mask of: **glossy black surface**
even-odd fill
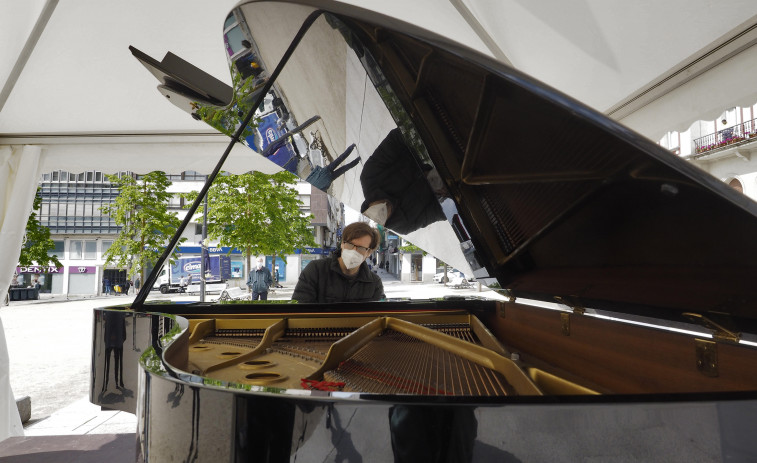
[[[96,309],[93,313],[93,339],[90,381],[90,401],[107,408],[134,413],[136,408],[136,397],[138,388],[135,366],[139,364],[140,357],[151,344],[151,325],[153,316],[114,308],[104,310]]]
[[[392,396],[253,388],[249,390],[184,373],[165,371],[159,359],[149,352],[140,361],[137,412],[139,417],[138,440],[138,461],[261,461],[266,462],[299,461],[396,461],[592,461],[749,461],[757,455],[749,425],[757,418],[757,398],[754,393],[679,395],[502,398],[488,401],[472,398]],[[144,315],[158,325],[172,325],[173,319],[161,320],[162,315]],[[176,341],[181,335],[180,329],[169,338]],[[163,348],[170,350],[172,341],[166,341]]]

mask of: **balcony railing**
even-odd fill
[[[757,119],[753,119],[734,126],[729,127],[714,133],[698,138],[693,141],[694,147],[694,154],[699,154],[725,147],[725,146],[742,142],[751,138],[757,137]]]

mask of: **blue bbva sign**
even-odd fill
[[[236,248],[224,247],[208,247],[208,254],[228,254],[230,249],[232,254],[242,254],[242,251]],[[179,253],[186,254],[199,254],[202,252],[202,248],[199,246],[179,246],[177,249]]]
[[[294,254],[315,254],[319,255],[328,254],[331,252],[335,251],[336,248],[332,247],[326,248],[306,247],[303,249],[296,249]]]

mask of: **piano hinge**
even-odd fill
[[[506,306],[506,303],[499,303],[498,306],[498,314],[500,318],[506,318],[506,314],[505,310]]]
[[[727,329],[721,325],[706,317],[700,314],[694,313],[683,313],[682,315],[692,321],[708,329],[715,330],[712,335],[714,340],[736,343],[738,343],[740,339],[740,334]]]
[[[559,296],[554,296],[554,299],[560,304],[566,305],[572,309],[573,313],[578,314],[584,314],[586,310],[584,306],[576,299]]]
[[[561,333],[565,336],[569,336],[570,334],[570,316],[571,314],[566,312],[562,312],[561,314],[560,312],[561,320]]]
[[[713,341],[699,339],[695,339],[696,364],[699,371],[704,375],[710,377],[718,377],[718,366],[717,343]]]

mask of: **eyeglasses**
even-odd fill
[[[348,242],[344,242],[343,245],[348,249],[352,250],[356,250],[362,254],[368,254],[371,250],[371,248],[367,248],[362,246],[355,245],[352,243]]]

